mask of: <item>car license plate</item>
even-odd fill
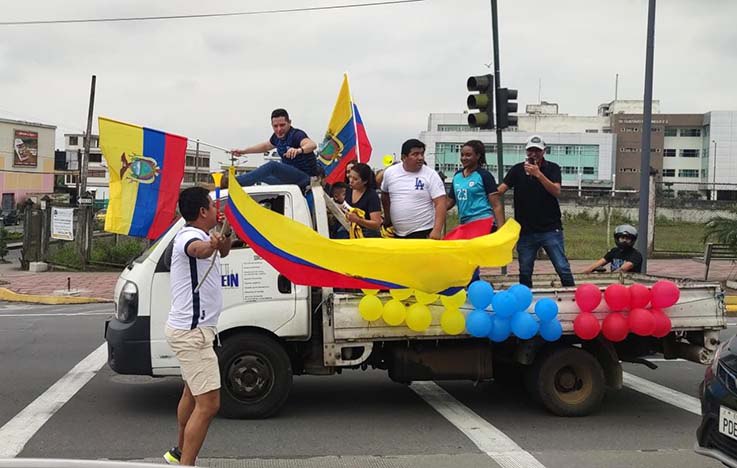
[[[723,406],[720,406],[719,427],[719,432],[733,439],[737,440],[737,412]]]

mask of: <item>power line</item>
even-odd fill
[[[244,16],[289,13],[345,9],[367,7],[382,6],[411,3],[423,2],[426,0],[395,0],[391,1],[386,1],[367,3],[334,5],[330,6],[313,7],[286,9],[264,10],[223,13],[194,14],[184,15],[151,16],[139,17],[95,18],[82,19],[48,20],[10,21],[4,21],[0,22],[0,26],[38,25],[49,24],[99,23],[108,22],[142,21],[161,20],[168,20],[221,17]]]

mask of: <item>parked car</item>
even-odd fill
[[[13,209],[5,209],[0,212],[0,226],[7,226],[14,225],[18,224],[18,215],[17,210]]]
[[[697,441],[696,452],[709,457],[714,458],[731,467],[737,467],[737,337],[733,337],[721,344],[716,351],[713,363],[707,369],[704,380],[700,387],[700,392],[702,412],[702,421],[697,431]]]

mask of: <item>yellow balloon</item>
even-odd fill
[[[414,294],[416,299],[418,303],[427,305],[433,303],[438,299],[439,295],[437,294],[432,294],[419,291],[415,290]]]
[[[431,324],[432,318],[431,312],[427,306],[419,303],[415,303],[408,308],[406,318],[406,324],[412,331],[421,332],[427,330]]]
[[[377,289],[362,289],[361,291],[366,295],[376,296],[377,295],[379,290]]]
[[[386,167],[391,166],[394,162],[394,156],[390,154],[386,154],[385,156],[384,154],[382,161],[384,166]]]
[[[465,328],[465,316],[458,310],[451,309],[443,312],[440,322],[442,330],[449,335],[457,335],[463,332]]]
[[[463,289],[451,296],[440,295],[441,303],[446,307],[447,310],[453,309],[457,309],[465,303],[467,295],[465,290]]]
[[[394,299],[389,301],[384,305],[382,318],[388,325],[395,326],[401,325],[405,320],[407,313],[406,307],[398,300]]]
[[[391,289],[390,291],[390,295],[395,299],[400,301],[408,299],[413,293],[413,289]]]
[[[368,322],[378,320],[382,316],[383,310],[383,306],[379,298],[373,295],[367,295],[362,298],[358,306],[359,312],[362,318]]]

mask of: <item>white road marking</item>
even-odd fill
[[[505,468],[544,468],[544,466],[528,452],[523,449],[505,434],[457,400],[446,391],[433,382],[413,382],[410,388],[465,435],[482,451],[492,458],[496,463]]]
[[[16,457],[23,449],[26,444],[41,427],[94,376],[106,362],[107,356],[107,344],[103,343],[96,349],[13,418],[0,428],[0,459]]]
[[[624,385],[639,392],[697,415],[701,416],[701,407],[698,399],[664,386],[625,372],[623,375]]]

